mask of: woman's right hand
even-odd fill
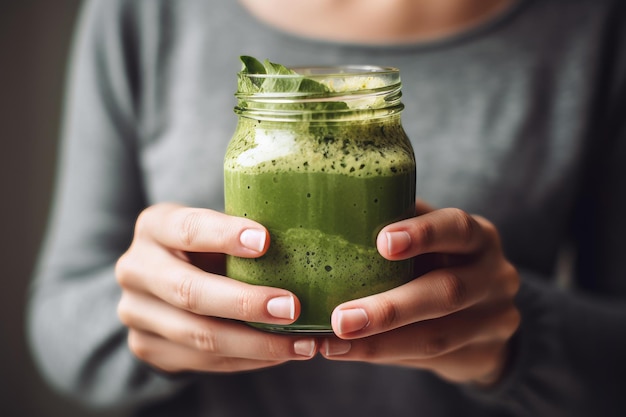
[[[286,324],[293,322],[299,316],[300,306],[298,299],[289,291],[277,288],[249,285],[223,276],[226,254],[242,257],[257,257],[265,253],[269,244],[269,234],[265,228],[252,220],[229,216],[212,210],[191,208],[165,203],[146,208],[138,218],[132,243],[126,253],[121,256],[116,266],[116,278],[122,289],[122,296],[118,306],[118,316],[129,329],[128,340],[130,350],[140,359],[166,372],[191,371],[222,372],[235,372],[268,367],[292,360],[307,360],[316,355],[317,346],[314,338],[285,336],[256,330],[240,321]]]

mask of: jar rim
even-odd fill
[[[245,117],[267,120],[307,119],[318,118],[326,120],[354,118],[354,119],[375,118],[398,113],[403,109],[401,102],[401,82],[399,68],[370,65],[335,65],[331,66],[317,65],[315,66],[289,67],[295,73],[239,73],[240,81],[239,87],[246,85],[262,86],[269,85],[267,89],[260,88],[256,91],[243,91],[239,89],[235,94],[238,100],[235,112]],[[247,78],[246,82],[251,84],[241,84],[242,78]],[[306,79],[314,82],[307,84]]]
[[[306,66],[289,67],[297,74],[245,74],[246,77],[253,78],[300,78],[304,77],[311,78],[340,77],[351,76],[349,77],[391,75],[400,74],[399,68],[388,66],[362,65],[334,65],[330,66],[318,65]]]
[[[295,73],[238,73],[239,78],[246,78],[255,85],[263,85],[267,82],[286,83],[287,89],[279,88],[275,91],[271,89],[264,91],[242,91],[238,88],[234,95],[239,98],[263,97],[268,98],[301,98],[306,97],[310,99],[320,97],[327,99],[334,97],[344,97],[348,95],[366,95],[390,92],[401,87],[400,69],[389,66],[361,65],[334,65],[330,66],[316,65],[308,66],[288,67]],[[299,80],[310,80],[327,88],[323,91],[316,87],[309,89],[310,85],[297,84]]]

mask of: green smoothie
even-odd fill
[[[227,276],[249,283],[284,288],[293,292],[301,302],[301,313],[294,325],[284,326],[257,325],[265,329],[289,332],[329,332],[331,311],[340,303],[387,290],[402,284],[413,278],[411,261],[388,261],[379,254],[375,244],[377,235],[383,226],[414,215],[415,193],[415,163],[412,149],[400,122],[399,113],[387,117],[354,119],[349,122],[328,120],[299,122],[262,120],[241,116],[225,157],[225,207],[228,214],[253,219],[268,228],[271,238],[269,249],[264,256],[254,259],[227,257]]]
[[[271,242],[267,255],[256,259],[232,258],[228,259],[228,275],[245,282],[285,288],[297,295],[303,308],[296,326],[304,329],[329,328],[331,310],[342,302],[390,289],[412,278],[410,261],[392,262],[384,259],[375,248],[376,235],[384,225],[414,215],[415,169],[411,149],[406,147],[403,130],[396,122],[368,122],[348,129],[338,126],[294,132],[292,125],[285,129],[275,125],[269,130],[259,130],[256,121],[247,121],[238,127],[249,132],[237,134],[226,155],[225,178],[226,212],[233,215],[250,218],[266,226],[270,232]],[[266,142],[285,141],[279,151],[289,149],[288,155],[263,155],[262,145]],[[254,153],[262,155],[252,159]]]

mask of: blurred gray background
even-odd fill
[[[76,16],[80,4],[80,0],[0,0],[0,144],[0,176],[2,195],[0,206],[0,227],[2,274],[0,285],[0,417],[113,416],[86,410],[58,395],[45,384],[37,372],[26,347],[24,325],[24,301],[34,262],[42,237],[48,210],[54,173],[67,57]]]

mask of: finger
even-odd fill
[[[316,339],[303,337],[290,337],[259,331],[239,322],[198,315],[174,308],[152,297],[132,292],[124,292],[118,307],[118,315],[125,325],[136,330],[158,335],[175,343],[212,356],[234,357],[266,361],[277,361],[311,359],[317,351]]]
[[[268,361],[208,355],[204,352],[175,343],[153,334],[141,331],[131,330],[128,336],[128,344],[131,351],[137,358],[153,366],[166,372],[198,371],[211,372],[233,372],[254,370],[277,365],[285,361]]]
[[[385,358],[369,361],[378,364],[401,366],[405,368],[410,367],[432,371],[447,380],[457,383],[473,382],[485,386],[495,383],[501,376],[508,362],[509,348],[509,343],[500,341],[487,341],[474,344],[470,344],[453,351],[448,354],[424,359],[395,359]],[[329,347],[328,342],[324,341],[321,347],[321,352],[327,359],[341,361],[364,361],[364,359],[351,359],[348,354],[352,349],[350,344],[355,343],[339,339],[338,343]],[[328,349],[332,351],[334,355],[328,355]]]
[[[328,338],[321,345],[320,353],[330,359],[334,359],[383,363],[394,363],[402,361],[419,361],[447,355],[471,344],[508,340],[517,329],[520,321],[519,311],[510,304],[485,308],[476,308],[436,319],[416,323],[382,334],[351,340]]]
[[[514,297],[519,288],[519,276],[514,266],[506,261],[491,263],[485,261],[482,265],[443,268],[431,271],[403,285],[381,293],[346,302],[336,307],[331,316],[331,322],[335,334],[343,338],[356,338],[386,332],[415,322],[439,318],[478,305],[494,305],[500,303],[512,306]]]
[[[116,267],[116,276],[120,286],[128,290],[150,294],[178,308],[198,314],[254,322],[290,324],[300,315],[300,304],[298,299],[287,290],[271,287],[251,285],[219,275],[208,273],[178,258],[163,248],[154,247],[149,250],[125,255],[118,260]]]
[[[382,256],[391,260],[398,260],[416,256],[421,254],[439,252],[443,253],[466,254],[473,253],[483,246],[488,237],[497,238],[496,229],[487,221],[477,216],[472,216],[460,209],[448,208],[434,211],[389,225],[383,228],[377,237],[377,247]]]
[[[500,379],[506,368],[510,351],[509,343],[503,343],[499,341],[492,341],[468,345],[447,355],[421,360],[408,360],[398,361],[390,364],[406,367],[413,367],[432,371],[444,379],[454,383],[475,383],[479,385],[486,386],[496,383]]]
[[[231,216],[212,210],[177,206],[172,204],[161,204],[147,208],[136,221],[135,236],[151,239],[166,247],[191,252],[209,252],[224,253],[244,257],[256,257],[262,255],[267,250],[269,243],[269,234],[265,228],[256,222],[243,218]]]
[[[476,304],[485,298],[488,292],[488,287],[482,284],[485,280],[476,270],[468,268],[448,268],[432,271],[403,285],[381,293],[355,300],[351,300],[336,307],[331,316],[331,323],[335,334],[343,338],[351,338],[364,337],[398,328],[415,322],[439,318],[469,307]]]

